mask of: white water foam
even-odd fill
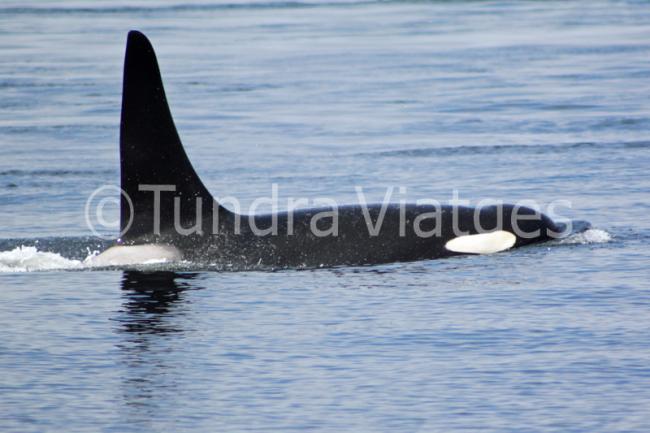
[[[610,242],[612,238],[611,234],[604,230],[600,229],[589,229],[579,233],[575,233],[560,241],[560,243],[565,244],[586,244],[605,243]]]
[[[93,262],[93,258],[98,255],[98,251],[89,251],[88,256],[82,261],[80,260],[68,259],[56,253],[40,251],[34,246],[21,246],[9,251],[0,251],[0,273],[44,271],[51,270],[65,270],[86,269],[105,266],[105,264],[98,264]],[[146,265],[163,264],[169,261],[165,259],[147,259],[138,264]]]
[[[82,261],[67,259],[58,254],[49,252],[38,251],[36,247],[30,246],[21,246],[9,251],[4,251],[0,252],[0,272],[25,272],[49,270],[70,269],[74,269],[83,268]]]

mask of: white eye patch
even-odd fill
[[[476,254],[490,254],[506,250],[514,246],[516,240],[516,236],[509,232],[501,230],[501,231],[471,235],[457,237],[448,241],[445,245],[446,249],[453,252]]]

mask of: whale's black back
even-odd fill
[[[164,233],[174,229],[174,211],[173,196],[180,197],[178,222],[185,227],[193,225],[196,218],[196,197],[202,200],[204,221],[211,221],[213,199],[197,175],[184,150],[173,120],[167,101],[155,53],[148,39],[141,32],[131,31],[128,36],[124,68],[120,142],[121,187],[124,193],[121,198],[121,224],[122,240],[126,242],[137,238],[154,237],[154,193],[149,189],[175,187],[175,193],[160,193],[160,231]]]

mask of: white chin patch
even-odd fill
[[[501,230],[501,231],[471,235],[461,236],[450,240],[445,244],[445,248],[450,251],[459,253],[480,254],[490,254],[506,250],[512,247],[516,241],[516,236],[509,232]]]
[[[86,264],[93,266],[117,266],[141,264],[165,263],[180,260],[182,256],[179,250],[173,246],[149,244],[147,245],[119,246],[113,246],[97,256],[91,257],[86,260]]]

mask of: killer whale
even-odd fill
[[[564,232],[563,225],[530,208],[512,205],[495,205],[478,208],[408,204],[349,205],[263,214],[244,215],[230,211],[215,200],[200,179],[189,160],[176,129],[166,97],[154,49],[145,35],[136,30],[128,33],[124,67],[120,131],[120,178],[122,193],[120,201],[120,237],[114,246],[93,259],[98,265],[118,265],[134,263],[144,259],[185,260],[201,263],[227,263],[239,268],[305,268],[329,266],[374,264],[443,258],[460,254],[493,253],[536,242],[546,241]]]

